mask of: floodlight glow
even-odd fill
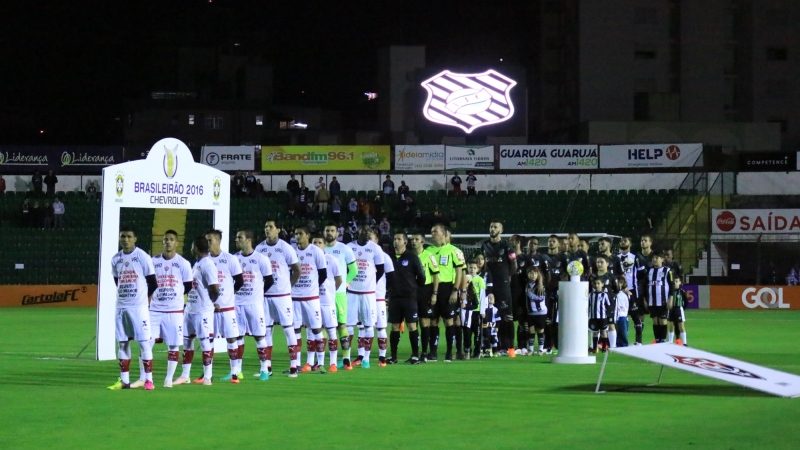
[[[421,85],[429,93],[422,111],[425,118],[432,122],[457,127],[469,133],[480,127],[499,123],[509,120],[514,114],[514,106],[509,94],[511,89],[518,83],[492,69],[484,72],[473,74],[462,74],[445,70],[421,83]]]

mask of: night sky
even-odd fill
[[[173,73],[163,73],[163,49],[187,46],[238,46],[235,51],[263,59],[275,68],[275,103],[325,106],[345,110],[357,110],[364,101],[363,91],[376,90],[377,49],[390,45],[427,45],[428,64],[471,69],[530,64],[532,43],[530,24],[535,2],[509,2],[500,8],[487,1],[479,6],[457,2],[322,2],[322,7],[313,2],[236,1],[232,0],[176,1],[102,2],[20,2],[0,5],[0,57],[4,63],[0,79],[0,143],[121,143],[125,99],[146,98],[150,91],[176,89]]]

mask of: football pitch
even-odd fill
[[[215,380],[228,372],[227,354],[216,354],[214,386],[184,385],[163,389],[166,354],[163,344],[155,346],[155,390],[106,391],[118,375],[117,361],[95,362],[93,342],[80,357],[75,357],[94,336],[95,310],[86,308],[21,309],[0,309],[0,449],[38,449],[287,448],[467,448],[478,449],[513,448],[693,448],[797,448],[800,437],[800,399],[783,399],[667,367],[660,385],[654,386],[660,366],[618,355],[611,355],[604,379],[605,394],[593,393],[601,364],[582,366],[550,364],[549,357],[523,356],[409,366],[404,364],[328,374],[303,374],[295,380],[280,374],[288,365],[280,331],[275,329],[274,376],[265,383],[250,377],[258,368],[254,342],[248,338],[245,356],[245,380],[238,386]],[[800,375],[800,311],[692,311],[688,313],[689,343],[697,348]],[[400,360],[408,356],[407,333],[401,337]],[[192,376],[201,374],[200,357],[196,356]],[[644,338],[653,336],[647,320]],[[132,364],[132,380],[137,377],[138,365]]]

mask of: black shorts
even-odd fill
[[[402,323],[405,320],[407,324],[416,322],[419,318],[416,299],[394,297],[389,301],[388,308],[388,322],[394,324]]]
[[[638,316],[640,317],[646,314],[648,310],[645,301],[643,297],[636,297],[635,295],[631,295],[629,302],[629,310],[632,316]]]
[[[588,326],[590,330],[595,332],[600,331],[606,330],[608,327],[608,319],[589,319]]]
[[[434,318],[452,319],[458,317],[460,308],[459,301],[454,304],[450,304],[450,297],[453,291],[453,283],[439,283],[438,287],[437,302],[433,309],[434,309]]]
[[[669,312],[669,321],[676,323],[680,323],[685,321],[684,311],[683,307],[673,307]]]
[[[529,315],[528,318],[528,325],[537,329],[544,329],[546,322],[546,315]]]
[[[650,318],[668,319],[668,311],[666,306],[662,305],[662,306],[649,306]]]
[[[434,317],[434,312],[431,305],[431,301],[433,290],[433,284],[426,284],[418,289],[417,294],[417,308],[418,314],[420,318],[425,318],[429,319]]]

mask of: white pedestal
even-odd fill
[[[558,315],[559,319],[558,336],[558,355],[552,358],[552,363],[573,364],[594,364],[596,360],[595,356],[589,356],[587,340],[588,320],[588,282],[580,281],[580,277],[571,277],[571,281],[559,283]]]

